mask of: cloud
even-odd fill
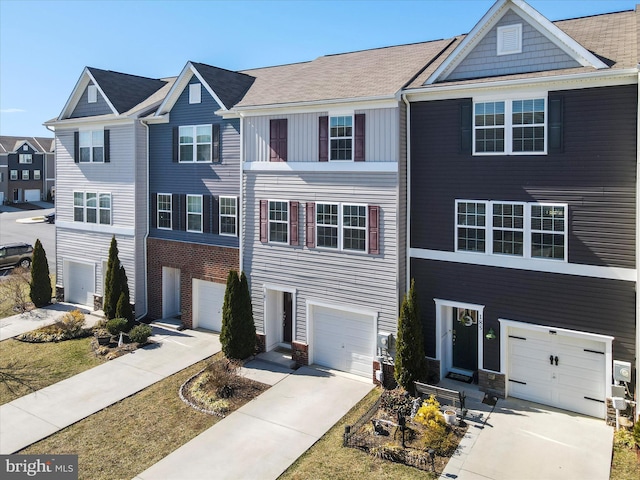
[[[0,113],[6,114],[11,113],[21,113],[26,112],[26,110],[18,108],[9,108],[5,109],[2,109],[1,108]]]

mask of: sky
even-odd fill
[[[211,0],[0,0],[0,135],[54,137],[41,123],[59,116],[85,66],[154,78],[178,75],[188,60],[236,70],[307,61],[324,55],[447,38],[469,32],[493,4],[495,0],[324,0],[249,1]],[[529,4],[551,21],[633,9],[637,0],[528,0]]]

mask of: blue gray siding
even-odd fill
[[[90,117],[100,115],[112,114],[113,112],[98,89],[97,95],[97,103],[88,103],[88,86],[83,92],[76,106],[70,116],[70,118]]]
[[[523,19],[510,10],[504,16],[453,71],[448,77],[448,80],[457,80],[551,70],[579,67],[578,63]],[[497,56],[497,27],[522,23],[522,53],[516,54]]]

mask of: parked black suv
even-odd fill
[[[29,268],[31,264],[33,251],[32,245],[25,243],[13,243],[15,244],[0,245],[0,270],[18,267]]]

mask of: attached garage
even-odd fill
[[[65,263],[64,279],[65,277],[65,300],[71,303],[75,303],[83,305],[93,305],[93,294],[95,291],[95,280],[94,265],[69,261]]]
[[[502,322],[507,335],[502,337],[506,342],[506,358],[507,394],[511,396],[604,419],[606,412],[605,401],[611,381],[610,367],[611,361],[611,337],[546,327],[531,326],[523,328],[518,322]]]
[[[24,190],[24,201],[27,202],[40,201],[41,199],[41,191],[38,189],[28,189]]]
[[[226,285],[197,279],[193,279],[192,289],[193,303],[193,324],[194,328],[201,328],[221,332],[222,320],[222,310]]]
[[[364,313],[354,310],[315,305],[310,305],[310,320],[312,332],[312,362],[319,365],[365,377],[371,377],[375,344],[376,313]]]

